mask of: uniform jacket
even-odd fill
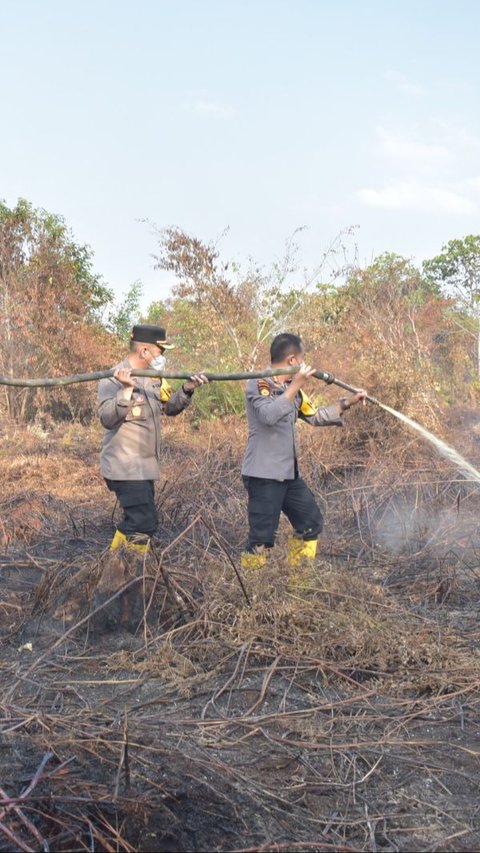
[[[295,438],[295,425],[298,417],[313,426],[343,426],[343,420],[338,416],[336,404],[315,409],[304,392],[300,391],[291,402],[283,395],[289,386],[273,376],[259,380],[249,379],[246,388],[246,406],[249,428],[248,442],[242,468],[242,475],[278,480],[294,479],[298,470],[296,463],[297,456]]]
[[[114,480],[158,480],[160,475],[160,419],[163,414],[175,416],[185,409],[191,402],[191,397],[180,388],[174,394],[165,379],[150,377],[135,377],[135,386],[131,399],[126,399],[124,386],[113,377],[100,380],[98,388],[98,411],[101,423],[106,430],[103,440],[100,458],[100,469],[103,477]],[[125,359],[118,367],[130,367],[129,360]]]

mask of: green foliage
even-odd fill
[[[376,294],[378,300],[382,299],[386,288],[390,291],[395,290],[398,296],[404,300],[405,304],[414,305],[422,305],[433,295],[439,295],[440,291],[436,282],[422,273],[407,259],[394,253],[384,253],[376,258],[366,269],[355,271],[350,277],[347,284],[347,291],[353,296],[360,290],[368,290],[371,298]]]
[[[160,301],[152,301],[148,307],[146,314],[142,315],[142,322],[153,325],[165,325],[165,317],[168,311],[167,303],[164,303]]]
[[[48,284],[54,286],[53,278],[56,272],[68,268],[70,276],[69,287],[82,304],[82,309],[96,319],[113,298],[113,291],[105,285],[101,276],[93,271],[93,252],[89,246],[76,243],[63,218],[42,209],[35,209],[26,199],[19,199],[16,206],[12,209],[8,208],[4,202],[0,202],[0,223],[1,237],[0,274],[4,282],[9,273],[17,275],[19,271],[38,271],[39,275],[46,275],[46,265],[50,274],[47,279]]]
[[[245,417],[245,400],[243,383],[237,382],[214,382],[202,388],[201,392],[196,394],[194,400],[195,409],[199,420],[209,420],[233,414],[239,417]]]
[[[120,303],[116,304],[113,309],[109,312],[106,323],[106,327],[125,342],[129,340],[132,327],[137,323],[140,315],[140,302],[142,294],[142,286],[140,281],[136,281],[131,286]]]
[[[460,301],[463,307],[477,316],[479,312],[480,284],[480,235],[469,235],[462,239],[453,239],[442,247],[442,253],[430,260],[424,262],[423,267],[426,277],[436,286],[443,289],[448,293],[453,293]]]
[[[93,254],[90,247],[83,245],[79,246],[72,241],[69,245],[72,258],[75,278],[77,283],[81,288],[90,303],[90,311],[94,317],[101,317],[104,310],[113,300],[113,291],[104,282],[102,277],[94,273],[93,268]]]
[[[423,267],[426,277],[436,286],[455,299],[457,310],[455,314],[456,323],[474,343],[473,357],[476,364],[477,375],[480,379],[480,235],[469,235],[462,239],[453,239],[442,247],[442,253],[436,257],[424,263]],[[468,317],[474,317],[476,325],[473,332]]]

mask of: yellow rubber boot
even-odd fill
[[[315,558],[317,550],[318,540],[303,540],[296,537],[290,537],[288,541],[288,547],[287,554],[289,565],[297,569],[290,574],[288,581],[288,588],[291,590],[308,588],[311,584],[313,577],[313,562]]]
[[[110,550],[115,551],[121,548],[125,548],[126,550],[133,551],[143,556],[148,552],[149,546],[149,542],[139,542],[127,538],[126,534],[117,529],[110,545]]]
[[[317,539],[307,540],[303,540],[296,537],[290,537],[288,541],[287,556],[288,554],[288,561],[291,566],[298,566],[304,559],[311,560],[315,559],[318,541]]]
[[[256,570],[260,569],[264,567],[267,561],[267,554],[264,552],[257,553],[243,552],[241,555],[241,567],[245,570],[249,571]]]
[[[141,556],[145,556],[149,549],[149,542],[139,542],[131,541],[127,539],[125,545],[128,550],[135,552]]]
[[[126,535],[117,529],[110,545],[110,550],[113,551],[117,550],[122,547],[127,547],[127,539]]]
[[[303,547],[301,554],[301,558],[305,558],[309,560],[314,560],[316,556],[318,543],[317,538],[312,540],[304,540]]]

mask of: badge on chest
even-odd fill
[[[129,419],[144,419],[145,415],[144,410],[145,400],[142,395],[136,394],[132,399],[133,404],[130,410],[129,415]]]

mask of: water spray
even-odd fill
[[[366,399],[398,419],[417,432],[426,440],[432,444],[437,450],[442,455],[459,468],[464,476],[480,483],[480,472],[466,460],[453,448],[440,439],[416,421],[388,405],[383,403],[371,395],[367,395]],[[324,381],[328,384],[334,384],[352,393],[354,393],[359,390],[336,378],[330,374],[322,371],[315,371],[314,376]]]

